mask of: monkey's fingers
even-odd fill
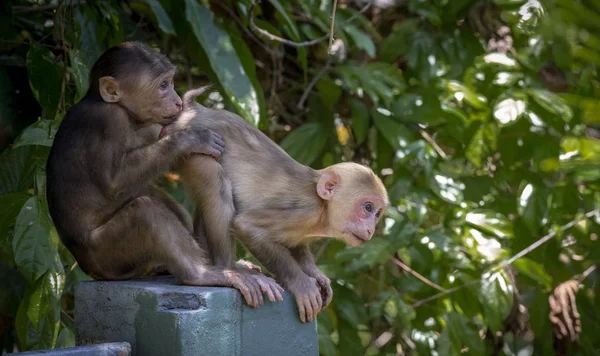
[[[213,131],[213,138],[215,142],[216,143],[221,146],[224,146],[225,144],[223,140],[222,136],[217,133]]]
[[[299,316],[302,323],[303,323],[306,321],[305,312],[305,308],[303,302],[301,298],[297,298],[296,300],[299,311]]]
[[[330,303],[332,301],[333,293],[332,289],[330,285],[325,285],[327,286],[322,286],[321,292],[324,294],[323,299],[324,299],[324,303],[323,308],[327,307]]]
[[[264,297],[261,291],[261,287],[257,280],[252,276],[248,276],[248,280],[249,279],[252,286],[252,292],[254,296],[256,303],[256,307],[260,306],[259,305],[264,303]]]
[[[260,278],[257,279],[257,280],[260,286],[262,292],[267,294],[268,297],[271,302],[275,302],[275,296],[272,290],[270,284]]]
[[[252,307],[256,307],[256,305],[253,299],[251,291],[248,287],[242,284],[237,287],[236,288],[240,291],[246,302],[246,304],[247,304]]]
[[[310,300],[315,316],[314,314],[315,318],[317,313],[318,314],[322,309],[322,300],[320,290],[319,292],[310,296]]]

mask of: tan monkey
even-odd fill
[[[318,268],[309,249],[309,243],[320,237],[338,238],[353,246],[358,246],[370,240],[377,224],[388,205],[388,195],[382,182],[370,168],[354,163],[339,163],[318,171],[297,162],[265,135],[237,115],[227,111],[209,109],[192,100],[206,89],[201,88],[187,92],[184,96],[184,110],[175,122],[163,128],[160,135],[166,137],[196,125],[207,127],[221,135],[227,141],[227,148],[218,160],[207,156],[195,155],[184,161],[181,172],[184,184],[197,205],[197,213],[194,221],[196,230],[205,229],[210,255],[216,265],[231,268],[234,258],[234,237],[239,238],[256,258],[296,297],[301,321],[309,321],[332,300],[330,281]]]

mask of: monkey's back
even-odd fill
[[[310,167],[300,164],[266,135],[236,114],[223,110],[210,109],[194,103],[197,113],[194,120],[220,134],[225,142],[225,149],[219,161],[232,185],[234,198],[237,210],[272,208],[281,205],[289,199],[293,199],[292,195],[316,194],[314,186],[317,180],[316,172]]]

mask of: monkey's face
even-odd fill
[[[328,167],[317,182],[317,192],[322,199],[327,200],[328,224],[332,236],[341,240],[352,246],[360,246],[372,238],[376,226],[388,205],[387,193],[383,184],[369,168],[353,163],[344,163]]]
[[[173,77],[175,73],[171,71],[152,79],[144,77],[140,81],[138,91],[132,90],[128,91],[130,94],[121,101],[131,111],[136,114],[141,121],[145,124],[157,124],[166,125],[174,121],[181,111],[182,105],[182,100],[176,92],[174,88]]]
[[[335,201],[330,202],[329,206],[332,226],[336,232],[336,237],[338,237],[351,246],[359,246],[369,241],[373,235],[377,224],[380,220],[386,208],[383,197],[377,194],[358,194],[358,196],[345,204],[341,202]]]

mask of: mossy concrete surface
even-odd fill
[[[177,284],[171,275],[125,281],[85,281],[78,284],[75,290],[75,332],[77,345],[84,345],[124,341],[132,345],[132,355],[173,355],[225,355],[256,355],[318,355],[317,325],[315,321],[308,323],[300,323],[295,300],[286,292],[282,302],[271,303],[265,298],[265,303],[256,309],[247,306],[236,289],[230,288],[182,286]]]

